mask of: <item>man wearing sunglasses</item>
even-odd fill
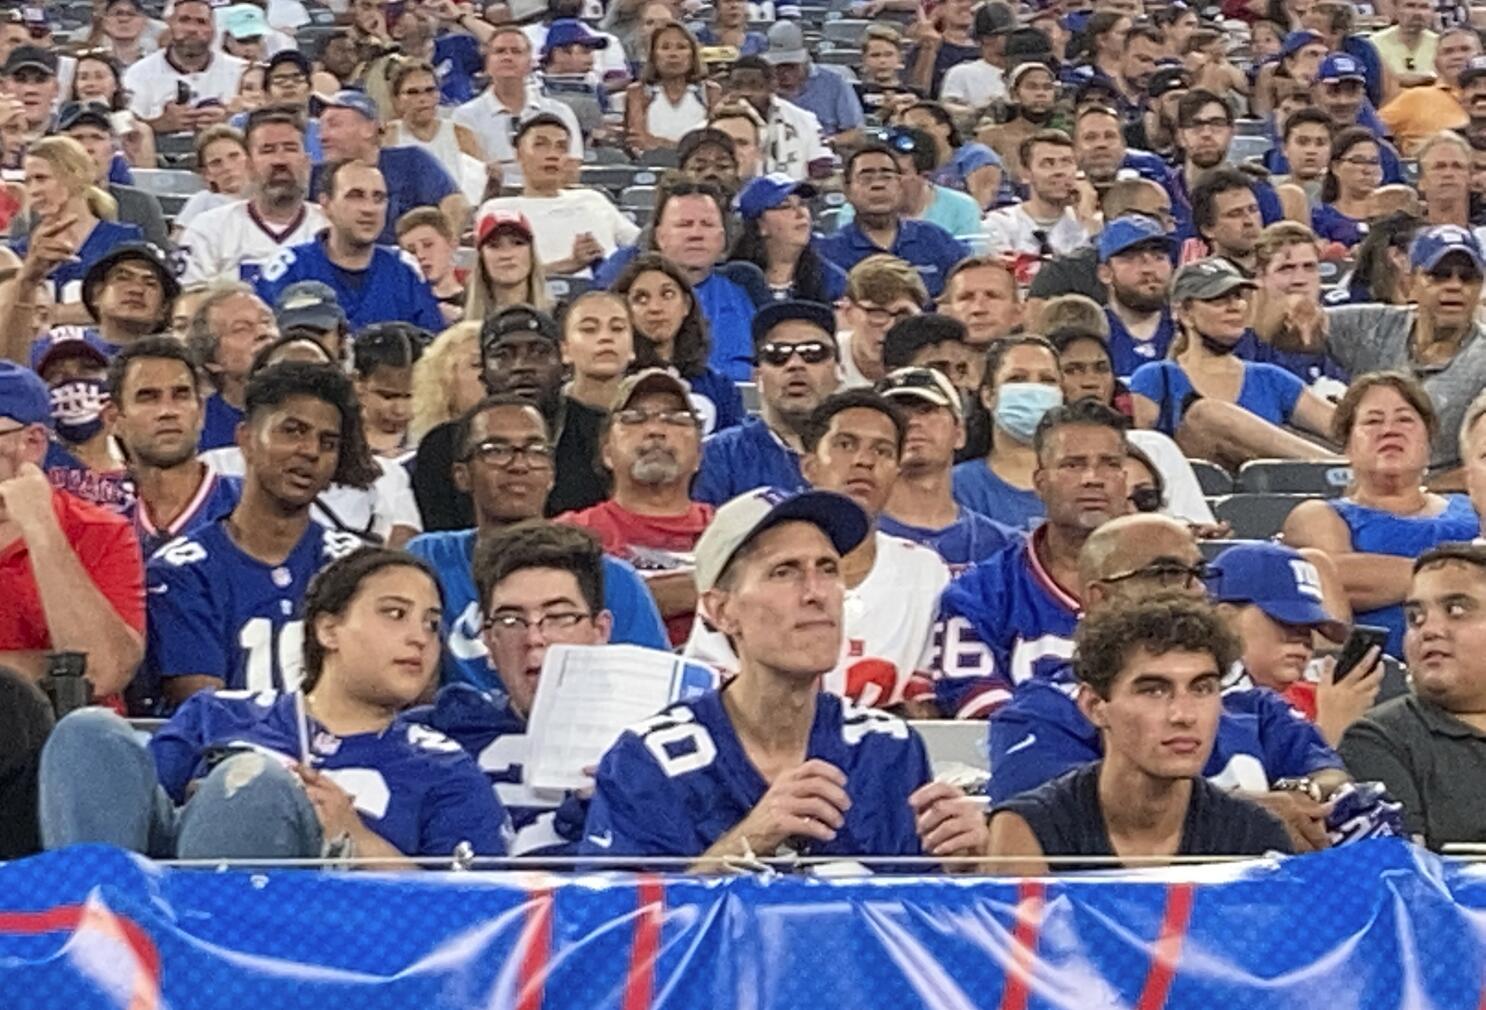
[[[709,437],[703,445],[700,467],[692,489],[692,499],[718,506],[755,487],[770,486],[799,491],[806,486],[800,471],[801,434],[813,411],[839,386],[839,364],[834,315],[826,305],[803,301],[778,302],[758,312],[751,323],[756,365],[755,376],[761,401],[760,415]]]

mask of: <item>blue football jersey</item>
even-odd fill
[[[592,856],[698,856],[744,819],[765,795],[769,786],[746,755],[723,706],[721,690],[675,704],[623,734],[599,764],[595,793],[590,803],[580,853]],[[844,772],[852,805],[835,840],[824,843],[811,840],[792,847],[797,854],[815,856],[916,856],[922,853],[908,796],[931,779],[924,741],[903,720],[874,709],[858,708],[834,695],[819,693],[805,758],[825,760]]]
[[[1220,788],[1262,792],[1280,778],[1305,776],[1322,769],[1342,767],[1340,758],[1324,741],[1316,727],[1274,691],[1253,685],[1242,674],[1225,681],[1221,715],[1213,749],[1203,775]],[[1076,767],[1101,759],[1102,747],[1098,730],[1086,719],[1074,700],[1075,686],[1067,679],[1034,681],[1018,688],[1013,699],[990,716],[987,736],[991,774],[988,792],[994,804],[1036,787]]]
[[[1013,689],[1033,680],[1056,676],[1073,654],[1072,638],[1079,612],[1079,602],[1059,587],[1037,558],[1035,547],[1046,534],[1041,528],[1026,539],[1011,541],[1001,550],[961,574],[943,592],[930,655],[923,668],[929,671],[935,699],[944,715],[957,718],[982,717],[1009,698]]]
[[[476,761],[512,822],[515,834],[509,850],[515,855],[574,855],[583,825],[585,805],[573,795],[560,791],[533,789],[524,783],[524,767],[528,754],[527,721],[511,709],[507,699],[458,682],[441,688],[433,704],[409,710],[404,719],[426,725],[458,743]]]
[[[934,550],[955,573],[991,556],[1011,542],[1022,539],[1022,532],[961,506],[955,521],[938,529],[905,524],[884,513],[878,517],[878,529],[882,532],[908,540]]]
[[[461,842],[468,842],[478,854],[499,856],[507,854],[508,817],[475,764],[456,742],[421,724],[400,719],[383,731],[338,737],[307,716],[307,736],[312,765],[353,796],[356,808],[369,827],[405,855],[449,856]],[[151,739],[149,746],[162,787],[177,804],[185,803],[187,784],[208,774],[208,758],[227,750],[254,750],[288,763],[300,761],[300,732],[294,694],[221,691],[195,693]]]
[[[277,257],[264,264],[255,285],[260,296],[270,305],[275,305],[280,294],[292,283],[309,280],[325,283],[335,291],[337,301],[346,312],[351,329],[357,331],[376,322],[404,321],[436,333],[444,328],[445,323],[428,283],[398,249],[380,246],[374,249],[369,267],[359,271],[345,270],[331,263],[326,253],[323,238],[283,249]]]
[[[300,680],[304,631],[302,619],[303,600],[311,578],[326,564],[362,546],[358,536],[326,529],[312,522],[282,565],[268,565],[246,554],[232,540],[222,519],[170,542],[152,556],[146,567],[148,632],[147,673],[164,678],[188,675],[219,677],[227,690],[293,690]]]
[[[192,534],[206,524],[224,517],[234,509],[241,498],[242,478],[223,475],[207,468],[197,491],[181,512],[166,528],[158,528],[138,499],[132,502],[127,513],[132,522],[144,556],[148,558],[167,543],[180,536]]]

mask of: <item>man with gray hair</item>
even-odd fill
[[[210,289],[192,316],[187,336],[187,344],[195,361],[207,374],[216,390],[204,402],[204,417],[199,447],[203,451],[235,445],[236,426],[242,421],[247,379],[256,350],[278,337],[274,314],[249,284],[239,281],[221,281]]]

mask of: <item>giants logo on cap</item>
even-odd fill
[[[1320,577],[1317,569],[1308,561],[1297,559],[1290,561],[1290,567],[1295,578],[1295,589],[1298,594],[1311,598],[1318,602],[1323,602],[1323,595]]]

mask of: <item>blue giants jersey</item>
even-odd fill
[[[127,514],[132,520],[144,557],[149,558],[161,547],[176,537],[193,533],[203,525],[225,516],[235,508],[241,497],[241,478],[222,475],[206,467],[199,488],[180,513],[163,529],[158,527],[149,515],[142,501],[136,498],[131,504]]]
[[[769,786],[746,755],[722,703],[721,690],[675,705],[624,733],[602,759],[579,853],[594,856],[698,856],[745,818],[765,794]],[[901,720],[878,710],[859,708],[823,691],[818,696],[805,759],[822,759],[843,771],[852,805],[836,838],[826,844],[812,840],[795,851],[810,856],[917,855],[922,854],[908,795],[931,779],[924,741]]]
[[[455,742],[425,726],[399,719],[384,731],[337,737],[307,716],[307,736],[313,766],[350,794],[365,824],[405,855],[449,855],[462,842],[469,842],[477,854],[505,855],[508,817],[472,760]],[[301,746],[296,700],[293,694],[233,692],[196,692],[152,738],[149,745],[161,785],[176,803],[185,803],[187,784],[208,774],[208,752],[237,749],[258,751],[288,763],[300,761]]]
[[[1342,762],[1313,725],[1271,689],[1254,687],[1242,673],[1226,682],[1214,748],[1204,769],[1204,776],[1221,788],[1261,793],[1279,778],[1306,776],[1324,768],[1342,768]],[[1085,717],[1073,699],[1074,684],[1060,677],[1058,681],[1036,681],[1019,688],[1012,700],[989,717],[988,740],[991,775],[988,791],[994,804],[1047,782],[1071,769],[1100,759],[1103,754],[1098,730]]]
[[[573,855],[583,827],[584,804],[574,796],[559,791],[535,790],[524,783],[524,768],[529,750],[525,719],[511,709],[507,700],[465,684],[450,684],[439,691],[434,704],[407,711],[404,719],[428,726],[458,743],[477,763],[500,802],[511,817],[515,833],[510,849],[513,855]]]
[[[911,525],[903,523],[884,513],[878,517],[878,529],[882,532],[905,539],[929,548],[937,553],[953,571],[957,572],[996,553],[1009,543],[1021,539],[1021,532],[964,507],[957,507],[958,516],[950,525],[936,529]]]
[[[146,565],[148,633],[147,673],[164,678],[198,674],[220,678],[227,689],[258,691],[296,688],[300,678],[304,629],[301,618],[308,582],[324,565],[362,545],[358,536],[326,529],[312,522],[282,565],[268,565],[246,554],[232,540],[222,519],[167,544]]]
[[[1072,638],[1078,618],[1078,601],[1058,586],[1037,558],[1035,547],[1046,535],[1043,527],[1024,540],[1014,541],[956,578],[943,592],[930,655],[922,666],[933,679],[932,692],[943,715],[956,718],[982,717],[1009,698],[1014,687],[1059,674],[1073,654]]]
[[[236,429],[243,419],[243,412],[225,401],[220,393],[214,393],[205,400],[202,432],[198,441],[198,450],[204,452],[213,449],[236,445]]]
[[[338,304],[345,310],[352,331],[358,331],[375,322],[404,321],[436,333],[444,328],[444,320],[428,283],[397,249],[379,246],[374,249],[370,265],[364,270],[347,270],[330,263],[322,237],[310,242],[283,249],[278,256],[263,265],[256,287],[259,295],[272,307],[286,287],[299,281],[312,280],[325,283],[335,291]]]

